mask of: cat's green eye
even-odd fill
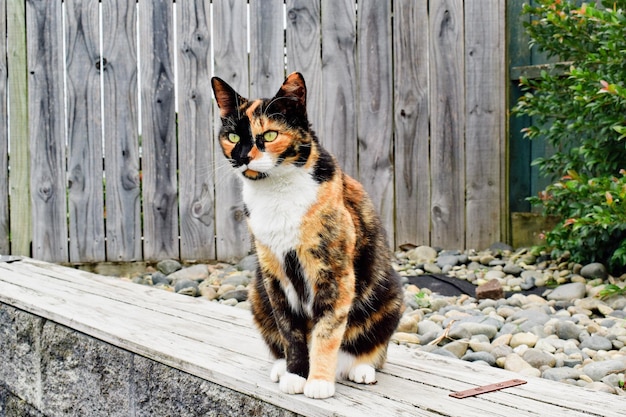
[[[238,143],[240,140],[240,136],[234,133],[230,133],[228,136],[229,141],[232,143]]]
[[[264,133],[263,137],[266,142],[270,142],[274,141],[277,137],[278,133],[275,131],[269,131]]]

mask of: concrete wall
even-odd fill
[[[294,414],[271,405],[122,349],[0,302],[0,417],[47,416],[275,416],[293,416]]]

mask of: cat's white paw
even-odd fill
[[[350,369],[348,376],[349,380],[357,383],[366,384],[372,384],[376,383],[376,372],[374,368],[370,365],[366,364],[360,364]]]
[[[310,398],[321,399],[328,398],[334,395],[335,391],[335,385],[334,381],[330,381],[315,379],[306,382],[306,384],[304,387],[304,395]]]
[[[273,382],[279,382],[282,376],[287,372],[286,367],[286,360],[284,359],[279,359],[275,361],[270,373],[270,377]]]
[[[306,382],[306,379],[296,374],[286,372],[280,379],[280,384],[279,386],[281,391],[288,394],[298,394],[303,393]]]

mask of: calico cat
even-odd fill
[[[305,81],[300,73],[292,73],[285,81],[274,98],[251,100],[243,98],[221,79],[214,77],[212,83],[222,122],[219,139],[224,155],[243,179],[243,198],[247,219],[258,257],[258,267],[249,297],[255,322],[276,360],[270,375],[284,393],[301,393],[312,398],[326,398],[335,394],[335,377],[350,379],[358,383],[376,383],[375,371],[385,363],[388,342],[398,323],[402,306],[402,290],[398,276],[391,266],[391,255],[380,221],[368,196],[357,181],[342,172],[335,159],[320,144],[307,119]]]

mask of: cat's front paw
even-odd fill
[[[349,380],[357,383],[366,384],[376,384],[376,372],[374,368],[370,365],[366,364],[360,364],[350,369],[348,376]]]
[[[296,374],[286,372],[280,379],[280,384],[279,386],[281,391],[288,394],[298,394],[303,393],[306,382],[306,379]]]
[[[286,360],[284,359],[279,359],[275,361],[270,373],[270,377],[273,382],[279,382],[282,376],[287,372],[286,367]]]
[[[304,387],[304,395],[310,398],[321,399],[328,398],[333,396],[335,392],[335,385],[334,381],[329,381],[317,379],[307,381]]]

